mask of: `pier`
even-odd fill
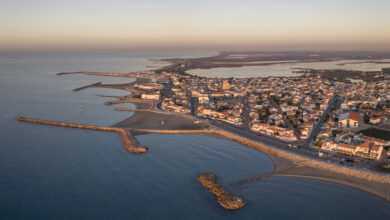
[[[223,208],[228,209],[238,209],[244,206],[246,203],[244,200],[238,197],[232,195],[217,182],[217,178],[214,174],[210,173],[201,173],[197,178],[199,182],[213,194],[217,197],[218,202]]]
[[[17,117],[16,120],[32,123],[56,126],[74,128],[93,130],[105,131],[112,132],[117,132],[125,148],[130,152],[139,154],[140,153],[144,153],[148,151],[148,148],[141,146],[132,134],[130,130],[122,128],[113,127],[99,126],[88,125],[82,124],[78,124],[62,122],[55,121],[43,120],[31,118],[21,117]]]

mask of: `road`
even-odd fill
[[[282,109],[281,109],[280,105],[277,105],[272,98],[269,99],[272,105],[276,108],[277,108],[279,115],[280,113],[284,122],[285,126],[287,125],[289,129],[291,129],[294,133],[294,134],[299,142],[300,140],[301,142],[301,139],[299,135],[297,133],[293,126],[289,122],[286,117],[283,113]]]
[[[245,97],[243,101],[243,106],[242,110],[243,118],[243,124],[246,129],[250,129],[251,127],[250,123],[251,121],[250,116],[249,105],[247,97]]]
[[[266,135],[260,135],[259,137],[259,134],[242,127],[233,125],[228,123],[216,120],[208,119],[207,122],[212,125],[223,130],[229,131],[230,132],[247,138],[261,143],[270,146],[274,146],[284,148],[288,147],[289,143],[280,139]]]
[[[312,140],[316,138],[321,129],[321,127],[326,120],[329,115],[330,111],[333,109],[337,109],[337,105],[340,104],[340,97],[336,94],[332,97],[332,99],[331,103],[328,104],[327,108],[324,112],[321,117],[314,126],[311,130],[311,131],[308,137],[301,146],[305,148],[309,148],[312,141]]]

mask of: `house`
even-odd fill
[[[378,146],[373,143],[369,141],[367,141],[363,143],[358,145],[352,145],[341,143],[339,143],[337,148],[336,151],[337,153],[349,156],[355,156],[364,158],[371,159],[379,160],[382,154],[383,150],[383,146]]]
[[[369,119],[369,123],[375,125],[382,123],[381,122],[381,117],[372,117]]]
[[[160,99],[160,95],[159,93],[155,94],[147,94],[143,93],[141,96],[142,99],[154,100],[158,100]]]
[[[357,128],[359,125],[359,120],[360,114],[357,112],[351,112],[344,114],[340,115],[338,123],[339,127],[346,128]]]
[[[321,147],[322,149],[332,151],[336,151],[338,146],[338,144],[330,140],[326,140],[328,141],[324,141]]]

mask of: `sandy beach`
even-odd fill
[[[195,119],[178,114],[171,114],[151,112],[144,111],[142,112],[136,112],[130,117],[112,126],[119,127],[128,128],[145,129],[182,130],[191,130],[204,129],[208,128],[208,125],[201,123],[195,123]],[[160,123],[163,121],[163,124]]]

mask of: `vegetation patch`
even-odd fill
[[[378,166],[378,168],[380,171],[389,172],[390,172],[390,163],[384,163],[386,164],[382,164]]]

